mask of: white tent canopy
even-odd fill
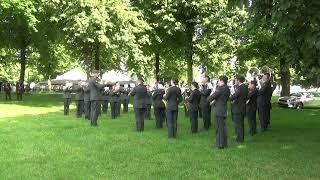
[[[116,70],[113,70],[105,72],[102,76],[102,80],[108,82],[114,82],[127,81],[131,81],[132,79],[126,74],[128,73],[123,73],[115,71]]]
[[[68,80],[73,81],[71,80],[75,81],[82,80],[87,80],[87,74],[80,69],[78,68],[74,68],[76,69],[73,69],[59,76],[56,76],[58,77],[54,80]]]

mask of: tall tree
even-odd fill
[[[257,57],[263,55],[273,55],[265,58],[270,59],[278,63],[278,70],[282,87],[281,95],[288,95],[290,92],[290,81],[291,83],[290,67],[294,68],[300,80],[305,80],[305,85],[309,84],[310,85],[318,83],[319,77],[313,75],[316,73],[309,73],[312,72],[319,72],[320,63],[319,62],[319,44],[318,46],[320,32],[319,28],[319,16],[320,14],[318,10],[319,5],[319,1],[315,0],[307,1],[302,0],[294,1],[272,0],[265,1],[261,0],[254,0],[249,11],[252,16],[252,20],[249,25],[249,30],[251,30],[251,38],[247,39],[251,46],[247,46],[249,51],[250,50],[256,49],[258,53],[256,53]],[[258,36],[262,30],[268,36]],[[263,47],[264,42],[267,42],[268,46]]]
[[[65,33],[68,40],[69,47],[79,54],[80,54],[80,58],[85,58],[90,61],[91,65],[89,66],[98,69],[106,69],[111,67],[120,68],[120,63],[126,63],[132,69],[137,68],[137,66],[132,66],[132,61],[143,60],[145,57],[139,47],[143,44],[148,42],[148,38],[143,32],[148,29],[148,25],[143,19],[142,14],[137,11],[134,11],[128,2],[124,1],[110,0],[95,1],[89,0],[77,0],[66,3],[52,0],[51,3],[56,7],[57,13],[52,19],[63,25],[63,30]],[[140,69],[136,69],[135,70],[140,71]]]
[[[0,20],[0,26],[1,30],[0,35],[0,39],[7,47],[12,48],[17,50],[19,54],[20,70],[20,76],[19,80],[23,82],[25,78],[25,72],[27,61],[27,57],[28,53],[32,53],[29,50],[32,43],[33,37],[37,35],[38,30],[37,29],[38,19],[37,21],[36,15],[39,10],[40,3],[32,0],[14,1],[9,0],[5,0],[0,3],[0,10],[1,8],[0,15],[1,19]]]
[[[169,49],[172,51],[183,51],[183,58],[187,66],[187,77],[189,85],[193,79],[193,66],[195,63],[199,66],[206,66],[207,68],[216,72],[222,69],[218,67],[222,64],[227,66],[234,50],[232,50],[235,45],[235,38],[233,34],[237,26],[235,17],[240,15],[241,18],[243,14],[239,13],[229,13],[234,9],[228,9],[226,1],[208,0],[200,1],[192,0],[188,1],[182,0],[160,0],[150,1],[132,0],[133,3],[140,5],[139,7],[143,9],[149,19],[148,21],[155,31],[154,35],[151,37],[156,37],[151,42],[155,56],[158,57],[159,51],[166,51]],[[215,62],[215,66],[210,63],[214,61]]]
[[[160,0],[148,1],[150,0],[130,0],[131,4],[144,14],[146,20],[152,29],[148,31],[150,43],[143,47],[143,51],[152,57],[149,62],[149,67],[154,70],[155,78],[158,82],[162,78],[170,78],[170,76],[178,77],[182,71],[170,71],[170,69],[176,69],[175,67],[176,63],[167,64],[166,61],[174,62],[178,60],[180,55],[184,54],[181,49],[182,44],[181,33],[179,30],[179,24],[174,21],[167,21],[166,20],[164,24],[164,19],[170,19],[172,15],[167,13],[168,7],[168,1]],[[168,67],[162,67],[165,63]],[[172,56],[167,56],[168,53]],[[163,59],[168,58],[170,59]]]

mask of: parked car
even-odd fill
[[[295,108],[295,109],[312,108],[316,108],[316,107],[320,108],[320,95],[319,93],[305,92],[301,92],[297,93],[293,93],[288,96],[279,97],[278,101],[278,105],[282,107]]]

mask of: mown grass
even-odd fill
[[[91,128],[88,121],[75,118],[75,107],[71,105],[71,114],[67,117],[63,116],[63,109],[61,95],[27,95],[22,102],[4,102],[2,94],[0,102],[0,179],[154,179],[290,179],[320,179],[320,109],[297,110],[287,109],[280,109],[274,105],[272,116],[272,129],[265,133],[260,133],[254,137],[245,136],[245,144],[239,146],[235,143],[234,128],[232,121],[228,119],[229,148],[222,151],[214,148],[215,135],[213,129],[204,132],[200,119],[200,132],[194,135],[190,133],[189,121],[180,112],[178,128],[178,136],[176,140],[168,140],[166,128],[160,130],[156,129],[154,120],[145,122],[145,131],[141,133],[136,132],[134,118],[132,110],[127,114],[122,114],[118,120],[111,120],[109,112],[101,117],[98,128]]]

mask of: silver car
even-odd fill
[[[291,96],[284,96],[279,98],[278,101],[278,105],[282,107],[286,107],[298,109],[309,108],[319,108],[320,106],[320,97],[319,93],[304,92],[300,92],[298,93],[293,93],[289,95]]]

